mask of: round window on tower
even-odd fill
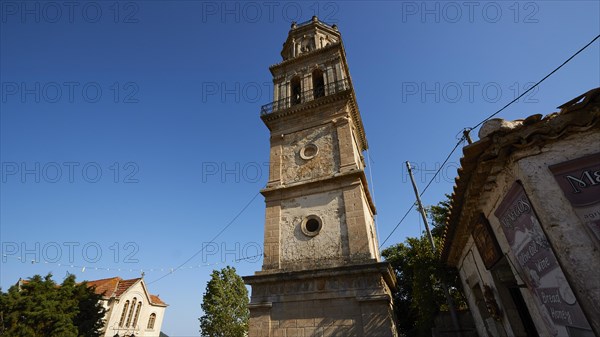
[[[309,160],[315,157],[318,153],[318,148],[315,144],[311,143],[306,145],[300,150],[300,157],[305,160]]]
[[[303,221],[301,225],[302,232],[306,235],[309,236],[316,236],[320,231],[322,227],[322,222],[320,218],[318,216],[314,215],[308,215]]]

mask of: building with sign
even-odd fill
[[[336,26],[325,24],[314,17],[307,22],[293,25],[281,53],[283,61],[269,68],[273,76],[275,101],[262,107],[260,116],[270,132],[270,167],[268,184],[261,192],[265,198],[266,214],[264,229],[264,257],[262,270],[243,279],[252,287],[250,309],[249,337],[304,336],[396,336],[391,294],[397,283],[389,263],[381,262],[374,222],[375,207],[368,188],[363,153],[368,147],[340,34]]]
[[[458,268],[471,311],[480,336],[600,336],[600,165],[600,87],[586,93],[560,106],[560,111],[546,116],[532,115],[523,120],[509,121],[498,119],[489,120],[481,128],[478,141],[465,147],[454,191],[441,257],[447,264]]]

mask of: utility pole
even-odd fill
[[[406,164],[408,171],[416,197],[418,205],[418,209],[422,217],[423,221],[424,222],[427,234],[433,252],[435,253],[435,244],[429,227],[424,208],[423,208],[419,193],[413,176],[411,167],[409,162],[407,160]]]
[[[429,226],[426,215],[426,213],[421,201],[418,189],[413,176],[411,167],[409,162],[407,160],[406,164],[416,197],[418,209],[422,217],[426,230],[433,254],[436,255],[436,249],[435,245]],[[446,284],[442,281],[441,283],[446,299],[449,309],[451,317],[455,330],[457,337],[462,337],[461,329],[453,302]]]

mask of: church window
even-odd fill
[[[301,93],[302,95],[301,88],[301,83],[300,78],[296,76],[291,81],[291,105],[295,105],[301,103]]]
[[[300,151],[300,157],[305,160],[309,160],[315,157],[318,153],[318,148],[315,144],[311,143],[303,147]]]
[[[312,73],[313,91],[313,95],[315,99],[318,98],[325,96],[325,85],[324,81],[323,72],[319,69],[315,69]]]
[[[132,326],[135,327],[137,326],[138,319],[139,317],[142,305],[142,301],[138,302],[138,303]]]
[[[128,310],[129,304],[130,303],[129,300],[127,300],[124,305],[124,306],[120,320],[119,325],[121,328],[123,325],[125,320],[126,314]]]
[[[156,320],[156,314],[154,313],[152,313],[149,318],[147,326],[147,329],[154,329],[154,325]]]
[[[304,220],[301,225],[301,229],[304,234],[308,236],[316,236],[320,231],[322,227],[322,222],[320,218],[318,216],[314,215],[308,215]]]
[[[132,303],[131,307],[128,314],[127,319],[125,326],[128,327],[129,327],[132,319],[135,307],[135,303],[137,302],[137,298],[134,297]]]

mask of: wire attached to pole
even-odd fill
[[[588,43],[576,52],[570,57],[544,77],[520,95],[489,116],[472,127],[463,129],[462,134],[463,134],[459,141],[455,146],[432,178],[420,194],[422,196],[443,168],[451,156],[461,143],[466,139],[469,144],[473,144],[470,136],[470,132],[498,114],[535,88],[569,62],[593,43],[600,38],[600,33]],[[410,211],[414,208],[414,204],[413,204],[387,237],[380,246],[380,249],[387,241],[407,216]]]
[[[600,38],[600,35],[598,35],[566,60],[560,65],[545,76],[531,87],[523,92],[523,93],[504,106],[500,109],[489,116],[471,128],[471,130],[476,128],[495,116],[512,104],[517,101],[522,97],[535,88],[544,81],[570,61],[594,42]]]

